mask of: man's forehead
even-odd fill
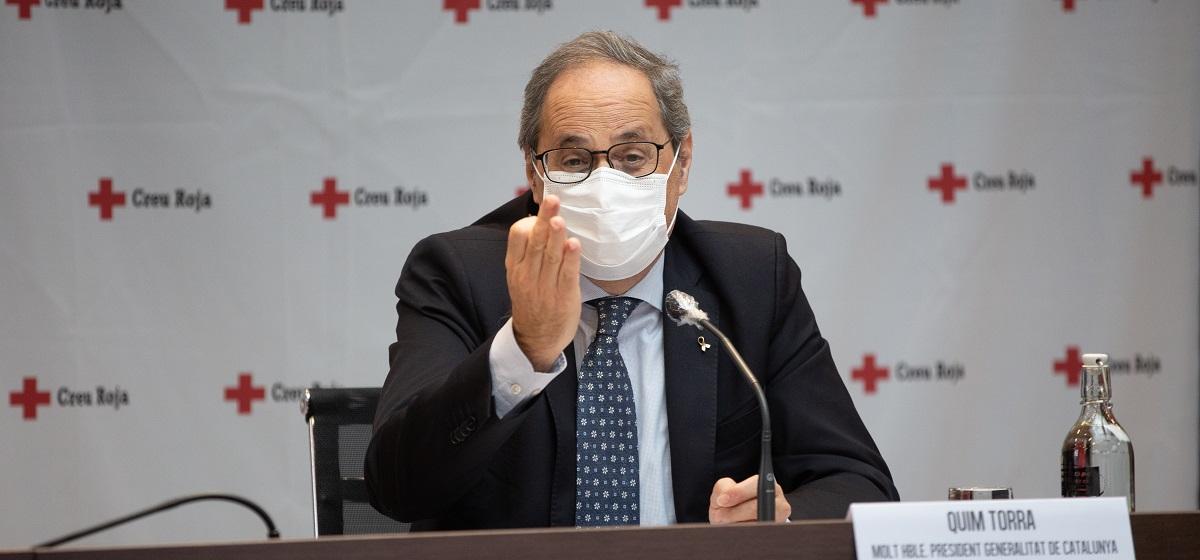
[[[657,141],[656,137],[660,135],[654,133],[651,128],[643,125],[636,125],[631,127],[619,130],[614,134],[610,134],[606,137],[613,142],[648,140]],[[593,135],[588,133],[572,131],[568,130],[551,131],[547,139],[557,145],[584,145],[590,143]]]
[[[543,107],[542,132],[543,141],[559,145],[571,142],[653,140],[660,141],[665,130],[658,102],[648,79],[642,72],[626,66],[609,63],[591,63],[565,72],[552,83]]]

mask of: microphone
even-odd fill
[[[239,504],[251,510],[261,518],[268,530],[268,539],[279,539],[279,534],[271,518],[260,506],[249,500],[235,495],[225,494],[199,494],[174,499],[163,503],[96,526],[85,529],[36,545],[32,548],[37,549],[50,548],[88,536],[126,523],[141,518],[191,502],[210,500],[218,500],[227,501]]]
[[[775,513],[775,478],[772,465],[770,415],[767,401],[761,385],[731,341],[714,325],[710,322],[707,313],[701,310],[695,298],[688,294],[679,290],[673,290],[665,297],[665,313],[680,326],[689,325],[712,332],[726,349],[737,367],[754,392],[759,404],[762,420],[761,455],[757,493],[758,505],[758,521],[774,521]]]

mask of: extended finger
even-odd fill
[[[563,261],[559,271],[558,284],[558,289],[578,287],[579,283],[579,279],[581,258],[581,245],[578,239],[574,238],[569,238],[564,242],[563,249]]]
[[[754,475],[725,490],[717,499],[717,505],[721,507],[732,507],[757,497],[757,493],[758,475]]]
[[[563,250],[567,234],[565,222],[561,216],[555,216],[549,220],[549,237],[543,258],[544,262],[542,270],[542,274],[548,277],[549,283],[556,282],[560,266],[563,261]]]
[[[559,214],[559,210],[561,205],[560,200],[556,195],[546,195],[539,207],[538,215],[536,216],[539,221],[544,221],[548,223],[551,219]]]
[[[520,263],[525,258],[528,239],[532,225],[535,219],[531,217],[527,217],[517,221],[510,227],[508,237],[506,257],[506,267],[510,268]]]
[[[531,278],[537,278],[541,271],[543,258],[549,241],[550,227],[550,219],[557,215],[559,203],[557,197],[550,195],[545,197],[541,205],[528,240],[525,257],[525,262],[530,268]]]

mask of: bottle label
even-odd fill
[[[1102,495],[1099,466],[1072,466],[1065,463],[1062,467],[1062,497],[1094,497]]]

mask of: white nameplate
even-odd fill
[[[857,560],[1000,558],[1067,560],[1065,559],[1135,559],[1126,498],[1072,498],[1065,499],[992,500],[892,503],[855,503],[850,508],[848,517],[853,522]]]

